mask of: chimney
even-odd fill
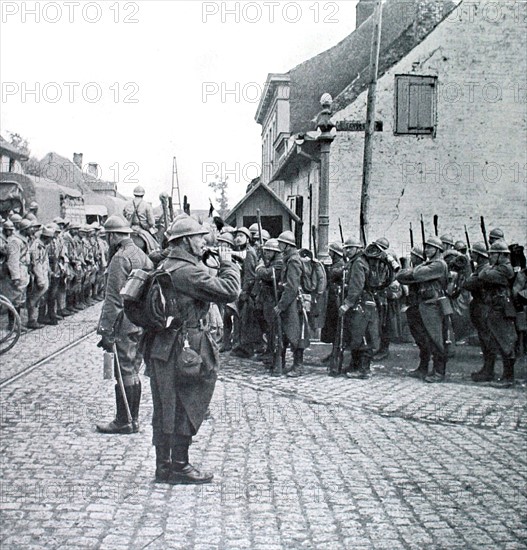
[[[375,9],[376,0],[359,0],[359,1],[356,7],[356,28],[360,27],[364,21],[370,17],[373,13]]]
[[[73,153],[73,163],[82,170],[83,153]]]
[[[90,162],[88,165],[87,173],[97,179],[98,179],[98,177],[99,167],[97,163]]]
[[[416,10],[414,22],[414,36],[417,41],[421,41],[444,17],[448,13],[448,9],[452,9],[452,3],[448,0],[416,0]]]

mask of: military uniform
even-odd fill
[[[139,376],[139,371],[142,361],[142,356],[139,350],[139,344],[143,331],[128,320],[123,310],[123,300],[120,292],[124,286],[131,271],[135,269],[151,269],[153,265],[149,258],[136,246],[130,238],[124,238],[119,245],[109,264],[105,296],[98,327],[98,333],[110,342],[115,340],[115,347],[122,375],[122,379],[132,418],[132,427],[129,426],[123,396],[118,384],[115,387],[117,414],[115,421],[105,426],[98,426],[99,431],[107,433],[117,433],[122,426],[122,434],[139,431],[138,419],[141,394],[141,384]],[[112,221],[113,216],[108,219],[107,224]],[[117,365],[115,365],[117,379]]]
[[[27,301],[28,323],[28,328],[38,328],[37,316],[38,317],[40,301],[45,295],[49,286],[49,264],[47,248],[39,237],[32,237],[30,243],[29,250],[31,261],[31,282],[28,290]]]
[[[338,310],[341,300],[343,276],[346,265],[346,260],[341,256],[338,261],[329,266],[327,278],[328,280],[328,293],[325,323],[321,333],[321,341],[327,343],[335,343],[337,337],[338,315]]]
[[[18,234],[13,234],[6,238],[7,244],[5,252],[6,256],[6,263],[7,276],[2,279],[2,287],[0,292],[9,299],[19,311],[26,300],[26,293],[29,282],[29,270],[30,260],[28,243],[26,238]]]

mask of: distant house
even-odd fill
[[[0,172],[14,172],[23,173],[21,162],[28,160],[28,156],[22,151],[12,145],[1,136],[0,137]]]
[[[466,223],[473,241],[480,240],[479,215],[485,215],[489,226],[498,225],[504,229],[508,240],[524,243],[526,239],[527,190],[525,176],[527,165],[525,91],[527,87],[526,35],[515,7],[500,4],[499,19],[482,5],[476,11],[472,2],[444,2],[424,0],[403,3],[387,0],[383,8],[383,32],[377,92],[376,127],[370,195],[370,239],[385,235],[400,254],[407,254],[409,246],[408,227],[412,220],[415,227],[422,212],[429,233],[434,215],[439,215],[439,231],[452,233],[459,239],[464,238],[463,227]],[[371,17],[340,44],[298,67],[280,79],[269,76],[267,94],[262,97],[256,117],[262,127],[263,159],[262,178],[287,204],[302,203],[304,228],[318,224],[319,148],[314,120],[320,107],[315,103],[325,91],[334,95],[333,118],[338,130],[330,151],[330,240],[339,240],[338,219],[342,220],[346,234],[358,236],[367,87],[368,62],[355,38],[362,35],[364,47],[370,48],[372,21]],[[346,74],[347,84],[341,87],[331,75],[344,63],[339,59],[346,45],[350,44],[350,64],[356,68]],[[286,91],[296,72],[311,76],[316,92],[307,87],[305,102],[298,99],[301,89]],[[303,231],[303,245],[309,245],[310,231]],[[397,19],[396,14],[403,5],[407,11]],[[289,121],[280,118],[280,113],[288,113]]]

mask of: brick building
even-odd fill
[[[522,5],[482,1],[442,2],[431,0],[416,0],[404,3],[388,0],[384,5],[377,101],[369,218],[371,239],[383,235],[387,236],[398,254],[407,254],[409,246],[409,222],[417,229],[420,214],[424,216],[427,232],[432,232],[433,215],[439,216],[439,231],[451,233],[461,240],[465,223],[473,241],[480,240],[479,221],[481,215],[485,216],[488,227],[499,226],[504,229],[508,241],[523,244],[527,241],[527,131],[526,108],[527,72],[525,14]],[[318,193],[320,166],[314,119],[317,111],[311,87],[304,102],[293,98],[301,89],[285,91],[300,69],[296,69],[278,79],[272,74],[256,115],[263,128],[263,180],[297,213],[301,201],[303,214],[303,246],[310,245],[312,225],[317,225]],[[330,240],[339,240],[338,219],[342,220],[346,233],[358,236],[369,53],[353,55],[357,34],[370,46],[373,21],[370,17],[344,41],[352,49],[345,51],[354,66],[346,73],[347,85],[324,79],[341,66],[342,43],[300,66],[319,86],[315,93],[330,92],[334,98],[333,111],[337,134],[330,151]],[[320,79],[315,78],[322,56],[326,66]],[[280,112],[288,112],[288,126],[279,119]]]

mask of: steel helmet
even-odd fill
[[[477,254],[486,258],[488,258],[488,252],[484,243],[482,242],[477,242],[472,246],[471,251]]]
[[[277,240],[280,242],[284,243],[291,246],[296,246],[296,242],[295,237],[292,231],[283,231],[279,236]]]
[[[252,233],[259,233],[259,228],[258,223],[254,223],[249,227],[249,231]]]
[[[85,233],[89,232],[89,226],[85,224],[81,224],[79,230],[81,232]]]
[[[425,245],[431,246],[436,248],[442,252],[444,251],[443,240],[443,238],[439,238],[434,236],[431,236],[426,240]]]
[[[42,227],[42,223],[41,225],[37,220],[30,220],[31,226],[31,227],[35,228],[39,229],[38,228]]]
[[[229,244],[230,246],[234,246],[234,238],[232,234],[230,233],[223,233],[218,236],[217,241],[219,242],[223,242]]]
[[[137,186],[133,191],[134,196],[136,196],[141,197],[145,195],[145,189],[141,186]]]
[[[344,243],[343,248],[363,248],[363,246],[360,240],[352,237],[349,237]]]
[[[95,230],[100,230],[101,228],[100,224],[97,222],[95,221],[90,224],[91,228]]]
[[[271,238],[270,234],[267,230],[263,229],[262,230],[261,235],[262,239],[264,242],[270,239]]]
[[[13,230],[16,228],[11,220],[8,220],[4,222],[3,227],[5,229]]]
[[[19,227],[20,230],[24,230],[29,228],[32,226],[32,222],[31,221],[27,219],[22,219],[24,220],[21,220]]]
[[[504,239],[505,236],[503,231],[499,228],[495,228],[491,230],[489,235],[489,239],[496,239],[494,240]]]
[[[426,259],[422,246],[416,245],[418,246],[414,246],[411,251],[411,254],[423,260],[424,261],[426,261]]]
[[[32,201],[29,205],[28,209],[31,210],[35,210],[39,208],[38,202]]]
[[[278,239],[271,238],[262,246],[263,250],[265,250],[277,252],[281,252]]]
[[[48,226],[44,226],[41,233],[41,236],[53,238],[55,235],[55,229],[52,227]]]
[[[332,242],[334,243],[330,243],[328,249],[333,252],[340,256],[343,256],[343,248],[341,244],[337,242]]]
[[[460,240],[461,241],[456,241],[455,245],[454,246],[455,250],[462,252],[466,252],[468,248],[466,243],[465,242]]]
[[[240,233],[244,234],[248,239],[252,238],[252,236],[250,230],[244,227],[238,227],[240,228],[236,228],[235,233],[234,231],[235,234]]]
[[[383,250],[387,250],[388,249],[390,245],[389,241],[385,237],[381,237],[374,242],[379,248]]]
[[[19,223],[22,221],[22,217],[18,214],[14,213],[10,218],[10,219],[14,224]]]
[[[441,236],[440,239],[443,244],[447,244],[453,246],[454,246],[454,241],[452,236],[447,234]]]
[[[170,228],[167,232],[167,238],[168,242],[181,238],[198,235],[205,235],[210,232],[194,219],[187,215],[179,215],[172,224]]]
[[[81,227],[79,223],[75,222],[70,222],[69,227],[69,229],[74,229],[78,230]]]
[[[504,240],[500,239],[492,244],[489,251],[490,254],[497,253],[510,254],[510,251],[507,244],[506,244]]]
[[[227,225],[226,225],[221,229],[220,234],[229,233],[233,234],[235,230],[235,228],[231,226]]]
[[[58,225],[61,224],[65,224],[66,222],[63,218],[59,217],[57,217],[53,220],[53,224],[54,223]]]
[[[112,215],[105,221],[104,228],[107,233],[121,233],[126,234],[133,233],[133,231],[126,220],[121,217],[117,215]]]

